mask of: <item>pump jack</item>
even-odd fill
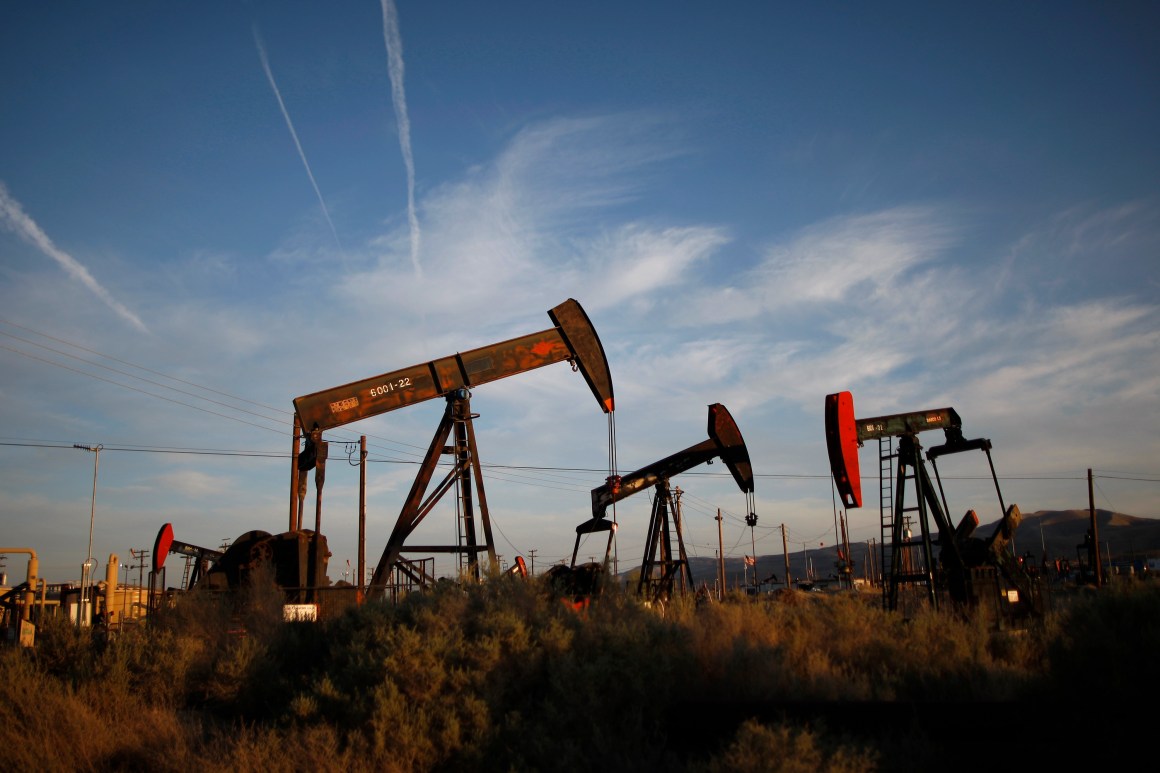
[[[186,572],[180,586],[182,590],[190,590],[198,586],[223,556],[223,551],[200,547],[175,539],[172,525],[165,522],[158,533],[153,545],[153,570],[156,574],[164,569],[168,554],[179,554],[187,557]],[[238,584],[236,571],[233,576],[235,588]]]
[[[577,535],[571,566],[573,572],[583,572],[575,564],[583,535],[609,531],[604,563],[606,564],[617,524],[605,518],[608,506],[652,486],[656,490],[637,592],[655,601],[667,599],[672,593],[674,579],[687,580],[690,589],[694,583],[685,550],[679,512],[670,485],[670,477],[719,457],[726,465],[740,489],[747,495],[747,513],[753,514],[754,480],[748,452],[738,427],[726,407],[719,403],[708,406],[708,439],[627,475],[612,477],[603,485],[592,490],[591,495],[593,517],[576,528]],[[672,554],[674,532],[677,545],[677,555]]]
[[[370,594],[382,595],[395,568],[411,583],[423,588],[435,580],[416,562],[408,561],[401,555],[408,537],[450,488],[458,486],[462,524],[461,544],[408,546],[408,550],[435,553],[454,553],[467,560],[468,570],[476,580],[480,577],[478,555],[486,552],[493,566],[497,562],[472,419],[479,415],[471,413],[470,390],[480,385],[565,360],[582,374],[604,413],[611,415],[614,409],[612,381],[603,347],[586,313],[575,300],[570,299],[548,311],[553,328],[299,397],[294,400],[297,421],[307,436],[303,456],[326,449],[321,437],[322,431],[442,396],[446,401],[446,409],[370,582]],[[454,456],[452,469],[429,496],[424,497],[441,454]],[[476,533],[472,485],[473,479],[483,533],[482,545]],[[297,501],[300,509],[306,488],[304,478],[297,484]],[[320,503],[322,480],[316,473],[316,486]],[[310,468],[296,462],[292,474]],[[453,432],[453,445],[446,445]]]
[[[866,440],[879,439],[880,446],[882,565],[890,573],[883,578],[883,604],[890,611],[898,608],[900,585],[924,585],[931,606],[938,608],[937,588],[946,588],[952,601],[963,606],[980,602],[977,586],[997,570],[1016,593],[1004,597],[1020,606],[1019,612],[1038,614],[1039,595],[1011,555],[1010,543],[1022,517],[1017,505],[1005,506],[991,455],[991,440],[983,438],[968,440],[963,437],[961,418],[952,407],[861,419],[854,418],[853,399],[849,391],[827,395],[825,409],[827,444],[831,468],[838,493],[847,509],[862,507],[858,450]],[[936,461],[939,456],[981,449],[986,454],[1003,515],[989,540],[972,537],[979,521],[975,510],[968,510],[956,528],[951,524]],[[937,487],[931,483],[923,461],[919,432],[942,428],[946,443],[931,448],[926,455],[934,470]],[[912,538],[907,527],[912,513],[917,513],[920,536]],[[937,578],[930,522],[933,518],[939,550]],[[913,505],[906,506],[906,481],[914,485]],[[913,549],[921,550],[920,567],[915,567],[910,559]],[[889,483],[891,461],[898,461],[892,491]],[[893,437],[899,440],[896,454],[890,448]]]

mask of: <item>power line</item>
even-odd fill
[[[34,347],[164,389],[171,389],[192,398],[268,421],[288,421],[293,412],[271,406],[155,370],[37,330],[1,317],[0,322],[54,342],[172,381],[279,414],[274,417],[206,397],[81,357],[8,332],[0,331],[2,335]],[[57,367],[162,400],[268,431],[286,433],[283,427],[270,427],[152,392],[86,371],[12,347],[0,344],[0,348]],[[387,453],[410,455],[420,459],[424,447],[380,436],[366,435],[370,438],[403,448],[377,447]],[[520,469],[545,472],[572,472],[597,474],[605,471],[593,468],[573,468],[492,464],[488,469]],[[1086,480],[1086,475],[1014,475],[1000,476],[1001,481],[1023,481]],[[780,473],[758,473],[753,477],[770,480],[828,480],[828,474]],[[1146,475],[1101,473],[1094,477],[1142,482],[1160,482],[1160,477]],[[688,471],[685,476],[728,478],[728,473]],[[985,476],[947,475],[943,480],[992,480]],[[280,456],[276,454],[231,451],[221,454],[235,456]],[[214,455],[208,449],[163,452]],[[367,459],[377,463],[414,463],[396,459]],[[121,447],[122,451],[142,451],[146,449]],[[337,442],[352,442],[341,437]]]
[[[190,448],[123,444],[107,444],[104,450],[125,452],[280,458],[290,458],[286,452]],[[602,474],[605,470],[596,468],[562,467],[535,465],[514,465],[481,463],[481,467],[490,470],[494,476],[497,472],[509,470],[540,472],[589,474]],[[14,438],[0,441],[0,446],[15,447],[72,448],[72,441],[42,441]],[[1044,475],[1040,476],[999,476],[1000,480],[1040,480],[1053,481],[1086,480],[1086,476],[1063,476]],[[1122,480],[1160,483],[1160,477],[1153,477],[1101,474],[1093,474],[1094,479]],[[716,505],[683,490],[683,494],[701,505],[689,508],[701,514],[709,512],[703,508],[716,509]],[[419,461],[387,458],[367,458],[368,463],[416,465]],[[782,474],[775,477],[793,479],[813,479],[826,476]],[[992,480],[984,477],[973,477],[943,476],[943,480]],[[501,479],[511,482],[522,482],[523,476],[511,475]],[[722,508],[723,514],[738,520],[744,518]],[[556,486],[559,490],[575,490],[575,487],[568,488]],[[568,480],[561,479],[556,481],[567,486]],[[731,477],[722,473],[719,477],[726,478]],[[583,488],[583,484],[577,482],[576,486]]]
[[[173,381],[191,386],[197,389],[281,414],[279,418],[270,417],[242,408],[208,398],[80,357],[1,330],[0,334],[64,357],[79,360],[85,364],[104,369],[166,389],[173,389],[194,398],[271,421],[283,421],[287,423],[293,412],[256,402],[219,390],[166,374],[33,329],[0,317],[1,322],[73,348]],[[276,429],[251,423],[247,421],[141,389],[8,346],[0,345],[1,348],[41,362],[143,394],[267,430],[286,432],[281,428]],[[384,442],[418,450],[412,454],[418,458],[422,456],[423,447],[372,435],[366,435]],[[383,448],[388,451],[411,454],[411,451]]]
[[[29,332],[42,337],[95,355],[155,375],[209,392],[270,410],[285,413],[282,409],[277,408],[253,401],[160,372],[98,351],[42,332],[0,317],[0,322]],[[49,348],[35,342],[25,341],[33,345]],[[11,334],[2,333],[14,338]]]
[[[0,317],[0,322],[44,338],[147,373],[235,401],[277,413],[275,417],[207,397],[82,357],[8,332],[0,331],[1,335],[59,356],[65,357],[164,389],[169,389],[194,399],[271,422],[284,422],[294,413],[157,371],[33,329]],[[526,476],[507,471],[566,474],[599,475],[607,470],[593,468],[484,464],[491,478],[509,483],[574,492],[588,489],[584,483],[561,478]],[[175,404],[265,430],[285,434],[285,426],[271,427],[143,389],[18,349],[0,344],[0,348],[66,370]],[[124,445],[106,446],[108,451],[258,458],[290,458],[286,452],[275,452]],[[414,456],[413,460],[390,458],[368,458],[367,462],[393,464],[417,464],[423,447],[375,435],[367,436],[404,449],[389,448],[375,444],[382,452]],[[1087,479],[1084,475],[1045,475],[1000,476],[1004,481],[1073,481]],[[830,480],[830,474],[764,473],[753,477],[769,480]],[[1160,478],[1145,475],[1104,473],[1093,476],[1097,478],[1145,482],[1160,482]],[[3,446],[24,447],[71,448],[72,444],[47,441],[23,441],[19,442],[0,442]],[[728,479],[729,473],[688,471],[685,476]],[[950,476],[944,480],[991,480],[985,476]],[[712,517],[712,513],[687,502],[687,506],[695,513]],[[351,430],[340,430],[340,439],[331,442],[351,443],[355,441],[341,438]],[[717,509],[713,504],[689,495],[690,499],[704,503],[703,508]],[[729,518],[740,523],[742,517],[722,509]]]
[[[242,419],[178,400],[160,395],[107,378],[59,363],[7,346],[0,344],[0,349],[4,349],[41,362],[52,365],[111,384],[143,394],[200,411],[269,431],[280,431],[270,427],[257,424]]]
[[[35,346],[65,357],[76,360],[90,366],[99,368],[131,378],[137,379],[146,383],[166,389],[171,389],[176,392],[223,407],[227,408],[251,415],[256,417],[274,421],[279,420],[272,417],[242,408],[237,407],[226,403],[201,396],[189,391],[180,389],[115,368],[56,349],[42,345],[24,338],[0,331],[1,335]],[[272,407],[266,407],[270,410],[276,411],[284,414],[288,413]],[[178,379],[172,379],[181,383],[190,384],[190,382]],[[23,353],[18,350],[5,347],[12,351]],[[218,394],[226,394],[210,390],[205,391],[213,391]],[[231,398],[240,400],[242,398]],[[153,374],[154,371],[147,371]],[[110,381],[110,383],[119,383],[115,382]],[[171,378],[166,375],[165,378]],[[96,377],[92,374],[88,375]]]
[[[215,456],[269,458],[289,458],[289,455],[283,452],[256,452],[234,451],[215,449],[187,449],[143,448],[121,447],[113,445],[105,445],[101,450],[111,452],[152,453]],[[55,448],[71,448],[71,445],[64,445],[44,443],[24,443],[0,442],[0,446]]]

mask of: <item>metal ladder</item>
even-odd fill
[[[886,606],[889,584],[889,576],[893,553],[892,533],[893,529],[893,463],[895,455],[892,436],[879,437],[880,525],[880,561],[878,569],[878,577],[882,589],[884,606]]]
[[[469,526],[467,521],[472,515],[467,508],[462,487],[457,479],[454,485],[455,490],[456,543],[461,549],[466,545]],[[462,578],[466,577],[471,564],[468,554],[461,550],[456,555],[456,567],[457,577]]]
[[[888,541],[892,552],[889,573],[884,579],[884,609],[897,610],[901,602],[899,589],[908,588],[912,590],[923,587],[927,601],[937,608],[934,578],[934,559],[929,531],[928,492],[924,490],[922,483],[931,484],[923,472],[920,477],[921,449],[913,439],[904,437],[892,458],[896,460],[898,492],[893,492],[897,498],[887,519],[891,525],[891,536]],[[904,455],[903,444],[908,449]],[[910,528],[916,526],[917,534]]]
[[[181,585],[181,590],[187,590],[193,562],[197,560],[195,556],[184,556],[184,567]]]

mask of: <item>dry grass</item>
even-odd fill
[[[1112,701],[1158,675],[1152,654],[1160,637],[1160,592],[1151,582],[1081,598],[1036,629],[1013,635],[946,614],[921,615],[909,620],[881,610],[876,597],[792,593],[758,600],[736,597],[713,605],[677,600],[661,615],[629,598],[608,595],[580,614],[554,599],[543,584],[495,576],[480,586],[465,588],[449,583],[395,607],[371,603],[318,623],[282,623],[278,598],[269,586],[255,586],[238,598],[189,596],[151,625],[106,642],[65,623],[44,626],[34,649],[0,651],[0,725],[8,768],[28,770],[229,770],[278,771],[549,770],[586,766],[608,769],[837,771],[905,769],[911,764],[955,765],[944,756],[955,737],[939,733],[964,715],[978,737],[998,710],[1037,710],[1061,699]]]

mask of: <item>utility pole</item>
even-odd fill
[[[132,556],[138,559],[137,567],[139,571],[138,588],[140,594],[140,589],[144,587],[143,581],[144,575],[145,559],[149,556],[149,551],[144,549],[139,549],[135,551],[131,549],[130,551]]]
[[[363,598],[365,586],[360,579],[366,576],[365,555],[366,491],[367,437],[363,434],[360,438],[360,486],[359,509],[358,538],[357,573],[352,578],[359,589],[358,594],[359,599]]]
[[[144,588],[144,575],[145,559],[149,556],[149,551],[142,549],[134,549],[130,548],[130,554],[132,558],[136,559],[138,563],[129,567],[130,569],[134,567],[138,568],[139,575],[136,592],[137,608],[136,617],[139,618],[143,617],[142,607],[147,611],[152,611],[152,599],[150,595],[145,595],[146,601],[142,605],[142,600]]]
[[[535,555],[537,551],[536,549],[529,549],[530,563],[530,576],[535,577],[534,565]]]
[[[74,443],[74,448],[94,453],[94,466],[92,490],[89,534],[88,541],[87,556],[82,568],[80,607],[78,611],[78,625],[82,624],[86,609],[86,600],[91,595],[88,587],[91,581],[91,572],[94,567],[94,562],[92,556],[92,541],[95,516],[95,495],[96,491],[99,460],[99,454],[104,445],[88,446]]]
[[[1097,588],[1104,586],[1104,575],[1101,558],[1098,548],[1099,543],[1098,532],[1098,527],[1094,502],[1094,486],[1092,469],[1088,468],[1087,475],[1089,502],[1089,514],[1092,542],[1094,546],[1092,568],[1095,574]]]
[[[784,577],[785,586],[788,590],[790,586],[790,581],[791,577],[790,572],[790,563],[788,553],[788,547],[786,531],[784,523],[783,522],[781,529],[783,545],[784,571],[785,572]]]
[[[718,525],[719,540],[718,563],[718,601],[724,598],[726,589],[725,584],[726,580],[725,575],[725,566],[723,548],[722,523],[723,519],[720,508],[718,508],[716,518]]]

